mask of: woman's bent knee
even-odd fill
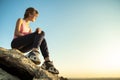
[[[44,37],[45,36],[45,32],[43,31],[41,31],[41,33]]]
[[[45,32],[43,31],[41,31],[41,33],[36,32],[34,33],[40,35],[45,36]]]

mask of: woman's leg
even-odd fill
[[[15,39],[11,42],[11,47],[14,48],[15,48],[23,52],[26,52],[32,49],[33,47],[34,40],[35,36],[36,33],[32,33],[24,36],[19,37]]]
[[[44,38],[44,34],[43,30],[40,34],[36,32],[35,34],[34,41],[32,46],[32,50],[27,56],[36,64],[40,64],[41,63],[39,57],[39,50],[38,52],[39,44],[40,46]]]
[[[33,47],[34,48],[39,48],[39,47],[41,44],[44,38],[45,33],[42,31],[40,34],[36,32],[36,34],[34,38]]]
[[[25,51],[24,52],[28,50],[38,51],[39,46],[43,40],[44,38],[44,32],[42,31],[39,35],[37,32],[33,33],[35,35],[31,36],[33,38],[28,40],[31,40],[32,43],[27,45],[21,49],[23,50],[21,51]]]
[[[43,39],[40,46],[40,49],[45,60],[48,61],[49,59],[49,53],[47,43],[45,39]]]
[[[47,70],[52,73],[57,74],[59,74],[59,72],[54,66],[52,61],[50,61],[49,57],[49,53],[47,43],[44,37],[39,44],[40,44],[39,47],[40,45],[40,49],[45,61],[42,65],[41,68]]]

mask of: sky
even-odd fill
[[[56,68],[60,70],[60,75],[63,76],[70,78],[79,78],[100,77],[119,77],[120,75],[120,1],[118,0],[18,0],[0,0],[0,32],[1,36],[0,41],[0,47],[11,49],[10,45],[13,38],[13,37],[16,21],[19,18],[23,18],[24,13],[27,8],[29,7],[33,7],[39,11],[39,16],[36,21],[37,22],[31,22],[30,25],[33,31],[38,27],[40,27],[44,32],[45,30],[45,36],[48,46],[50,54],[50,57],[54,64]],[[44,61],[42,55],[41,54],[41,59],[42,63]]]

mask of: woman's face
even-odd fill
[[[33,22],[37,19],[38,15],[35,11],[33,14],[29,14],[29,20]]]

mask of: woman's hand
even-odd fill
[[[39,34],[43,31],[39,28],[36,28],[36,32]]]

